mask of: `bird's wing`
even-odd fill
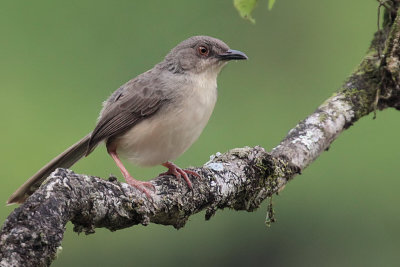
[[[132,80],[114,93],[107,101],[106,105],[96,126],[92,133],[90,138],[86,155],[88,155],[97,145],[101,141],[114,137],[123,133],[145,118],[151,116],[157,112],[162,105],[166,103],[168,99],[158,87],[158,86],[154,84],[150,87],[150,82],[146,82],[142,80]]]

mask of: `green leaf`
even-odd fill
[[[253,23],[255,23],[255,21],[253,17],[251,16],[251,12],[252,12],[256,5],[258,0],[234,0],[234,6],[238,11],[241,17],[242,17],[248,20]]]
[[[271,10],[272,9],[274,5],[276,0],[269,0],[268,5],[268,9]]]

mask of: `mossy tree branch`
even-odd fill
[[[378,109],[393,108],[400,109],[400,17],[398,12],[399,0],[389,1],[391,7],[386,10],[382,29],[376,33],[366,56],[354,72],[334,95],[328,99],[312,114],[291,130],[282,142],[269,153],[260,147],[234,149],[223,154],[217,153],[204,166],[192,169],[201,174],[201,179],[192,179],[194,187],[193,191],[188,190],[186,184],[170,176],[157,177],[151,181],[156,189],[152,200],[148,200],[137,190],[112,178],[107,181],[91,176],[76,174],[71,171],[63,169],[56,170],[37,191],[22,205],[11,213],[2,227],[0,234],[0,266],[49,266],[56,255],[57,250],[61,245],[66,223],[70,221],[75,225],[74,230],[80,232],[93,233],[95,228],[104,227],[113,231],[139,224],[146,225],[152,223],[171,225],[177,228],[183,227],[189,216],[205,209],[207,220],[219,209],[228,208],[251,211],[257,208],[264,199],[282,190],[286,183],[310,164],[324,151],[328,148],[341,132],[347,129],[362,117]]]

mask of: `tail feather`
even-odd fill
[[[8,200],[6,204],[19,203],[23,203],[26,199],[28,197],[36,191],[44,180],[57,168],[69,168],[85,155],[87,150],[91,134],[89,134],[86,136],[59,155],[52,160],[43,167],[12,194]]]

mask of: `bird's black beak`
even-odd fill
[[[242,52],[237,50],[229,49],[229,50],[222,54],[218,55],[218,58],[222,60],[245,60],[249,58]]]

